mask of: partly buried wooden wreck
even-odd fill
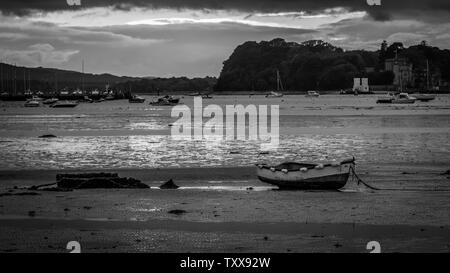
[[[70,173],[66,174],[56,174],[56,183],[47,184],[43,185],[33,186],[28,189],[33,190],[51,190],[60,191],[80,189],[135,189],[150,188],[147,184],[143,183],[139,180],[133,178],[125,177],[121,177],[116,173]]]

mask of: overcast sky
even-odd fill
[[[131,76],[186,76],[191,77],[218,76],[222,67],[222,62],[227,59],[236,46],[246,41],[270,40],[278,37],[297,42],[313,39],[321,39],[346,49],[362,49],[373,50],[378,48],[384,38],[389,42],[400,41],[407,45],[417,44],[426,39],[429,44],[443,48],[450,48],[450,0],[425,0],[421,1],[405,0],[381,0],[381,6],[369,6],[365,0],[168,0],[81,0],[81,6],[70,6],[66,3],[77,0],[0,0],[0,60],[23,66],[38,66],[77,70],[81,70],[81,61],[85,59],[85,71],[93,73],[108,73]]]

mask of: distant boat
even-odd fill
[[[426,94],[420,93],[422,94],[413,94],[414,98],[415,98],[420,101],[425,102],[431,101],[435,99],[436,97],[435,95],[431,94]]]
[[[399,93],[401,94],[396,95],[392,101],[393,104],[411,104],[415,103],[416,99],[415,97],[410,97],[408,93]]]
[[[204,94],[203,96],[202,94],[202,99],[212,99],[213,97],[212,96],[208,94]]]
[[[36,100],[29,100],[23,105],[26,107],[38,107],[40,106],[40,102]]]
[[[199,96],[203,95],[199,92],[196,92],[189,94],[189,96]]]
[[[355,159],[353,158],[337,163],[325,164],[303,163],[289,162],[274,166],[270,166],[263,164],[257,165],[257,176],[263,182],[278,186],[281,189],[314,190],[339,190],[345,186],[349,177],[351,169],[355,166]]]
[[[143,103],[145,102],[145,98],[143,98],[137,95],[133,95],[130,99],[129,97],[129,103]]]
[[[87,96],[83,96],[83,98],[78,100],[79,103],[85,102],[90,103],[94,102],[93,101],[92,99]]]
[[[45,100],[44,99],[43,104],[47,105],[52,104],[53,104],[59,101],[59,99],[55,98],[50,98]]]
[[[105,99],[104,98],[100,98],[98,99],[92,100],[93,103],[99,103],[105,101]]]
[[[392,103],[392,101],[393,101],[395,97],[394,94],[388,92],[386,95],[380,96],[377,98],[377,103],[381,104]]]
[[[159,98],[155,101],[150,102],[149,104],[155,106],[173,106],[178,104],[180,99],[178,98],[174,98],[171,96],[167,96],[169,95],[162,97]]]
[[[272,91],[270,93],[266,94],[266,96],[264,97],[269,98],[279,98],[285,96],[281,93],[279,93]]]
[[[283,87],[282,82],[280,76],[279,70],[276,71],[277,79],[277,91],[272,91],[265,96],[267,98],[278,98],[283,97],[283,94],[279,91],[283,91]]]
[[[73,108],[77,106],[78,104],[77,102],[65,101],[59,101],[55,103],[50,106],[50,107],[55,108]]]
[[[309,97],[319,97],[320,95],[318,92],[314,91],[307,91],[307,94],[304,96]]]
[[[114,95],[110,94],[108,94],[105,98],[105,100],[114,100],[115,99]]]

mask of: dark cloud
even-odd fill
[[[251,13],[254,12],[274,12],[297,11],[301,10],[313,13],[321,11],[328,8],[339,7],[343,7],[353,11],[367,11],[375,20],[388,20],[394,16],[420,16],[420,14],[438,12],[450,13],[450,0],[397,0],[393,1],[381,0],[382,6],[369,6],[366,0],[255,0],[81,0],[82,6],[68,6],[67,0],[2,0],[0,3],[0,10],[4,13],[8,14],[25,15],[37,11],[53,11],[97,7],[111,7],[119,9],[127,10],[134,7],[139,7],[155,9],[160,8],[186,9],[184,8],[212,10],[217,9],[234,10],[238,10]]]

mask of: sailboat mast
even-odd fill
[[[15,62],[14,69],[14,95],[17,95],[17,72],[16,74],[17,70],[17,66]]]
[[[0,65],[0,73],[1,83],[1,87],[0,91],[3,92],[4,92],[3,85],[3,60],[1,60]]]
[[[84,92],[84,59],[82,59],[82,92]]]
[[[426,62],[427,66],[427,76],[426,74],[427,78],[427,91],[429,91],[429,63],[428,58]]]

